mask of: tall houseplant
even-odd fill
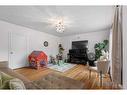
[[[107,51],[108,49],[108,45],[109,41],[107,40],[105,40],[101,43],[96,43],[94,47],[95,49],[95,56],[96,60],[100,58],[101,55],[102,57],[102,50]]]

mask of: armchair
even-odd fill
[[[93,67],[89,66],[89,78],[91,78],[91,71],[94,71],[98,73],[100,77],[100,86],[104,85],[103,84],[102,79],[103,79],[102,75],[107,74],[108,74],[109,66],[109,61],[107,59],[106,61],[102,60],[103,61],[97,61],[97,63],[95,67]]]

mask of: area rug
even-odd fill
[[[55,65],[51,65],[47,67],[49,68],[60,72],[64,72],[67,71],[75,66],[76,66],[76,64],[64,63],[65,64]]]
[[[44,76],[39,79],[34,81],[34,84],[36,84],[38,88],[39,87],[41,89],[52,89],[50,90],[54,89],[58,89],[56,90],[61,89],[66,89],[64,90],[71,89],[85,89],[86,88],[84,82],[78,81],[80,80],[75,80],[71,78],[61,75],[57,73],[52,73],[48,74]]]

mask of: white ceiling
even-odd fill
[[[58,36],[62,36],[76,34],[88,32],[92,32],[102,30],[111,27],[113,16],[114,11],[113,6],[0,6],[0,20],[2,20],[15,24],[23,26],[40,31],[52,34]],[[52,26],[52,22],[49,20],[58,17],[60,17],[59,16],[64,18],[65,26],[65,32],[61,34],[62,33],[57,33],[55,29],[55,26]]]

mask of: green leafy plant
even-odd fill
[[[59,44],[59,54],[63,54],[64,48],[63,49],[62,44]]]
[[[109,41],[107,40],[105,40],[101,43],[96,43],[94,47],[95,49],[95,55],[96,61],[99,57],[100,58],[101,55],[102,57],[102,51],[101,53],[102,50],[107,51],[108,47],[108,45]]]

